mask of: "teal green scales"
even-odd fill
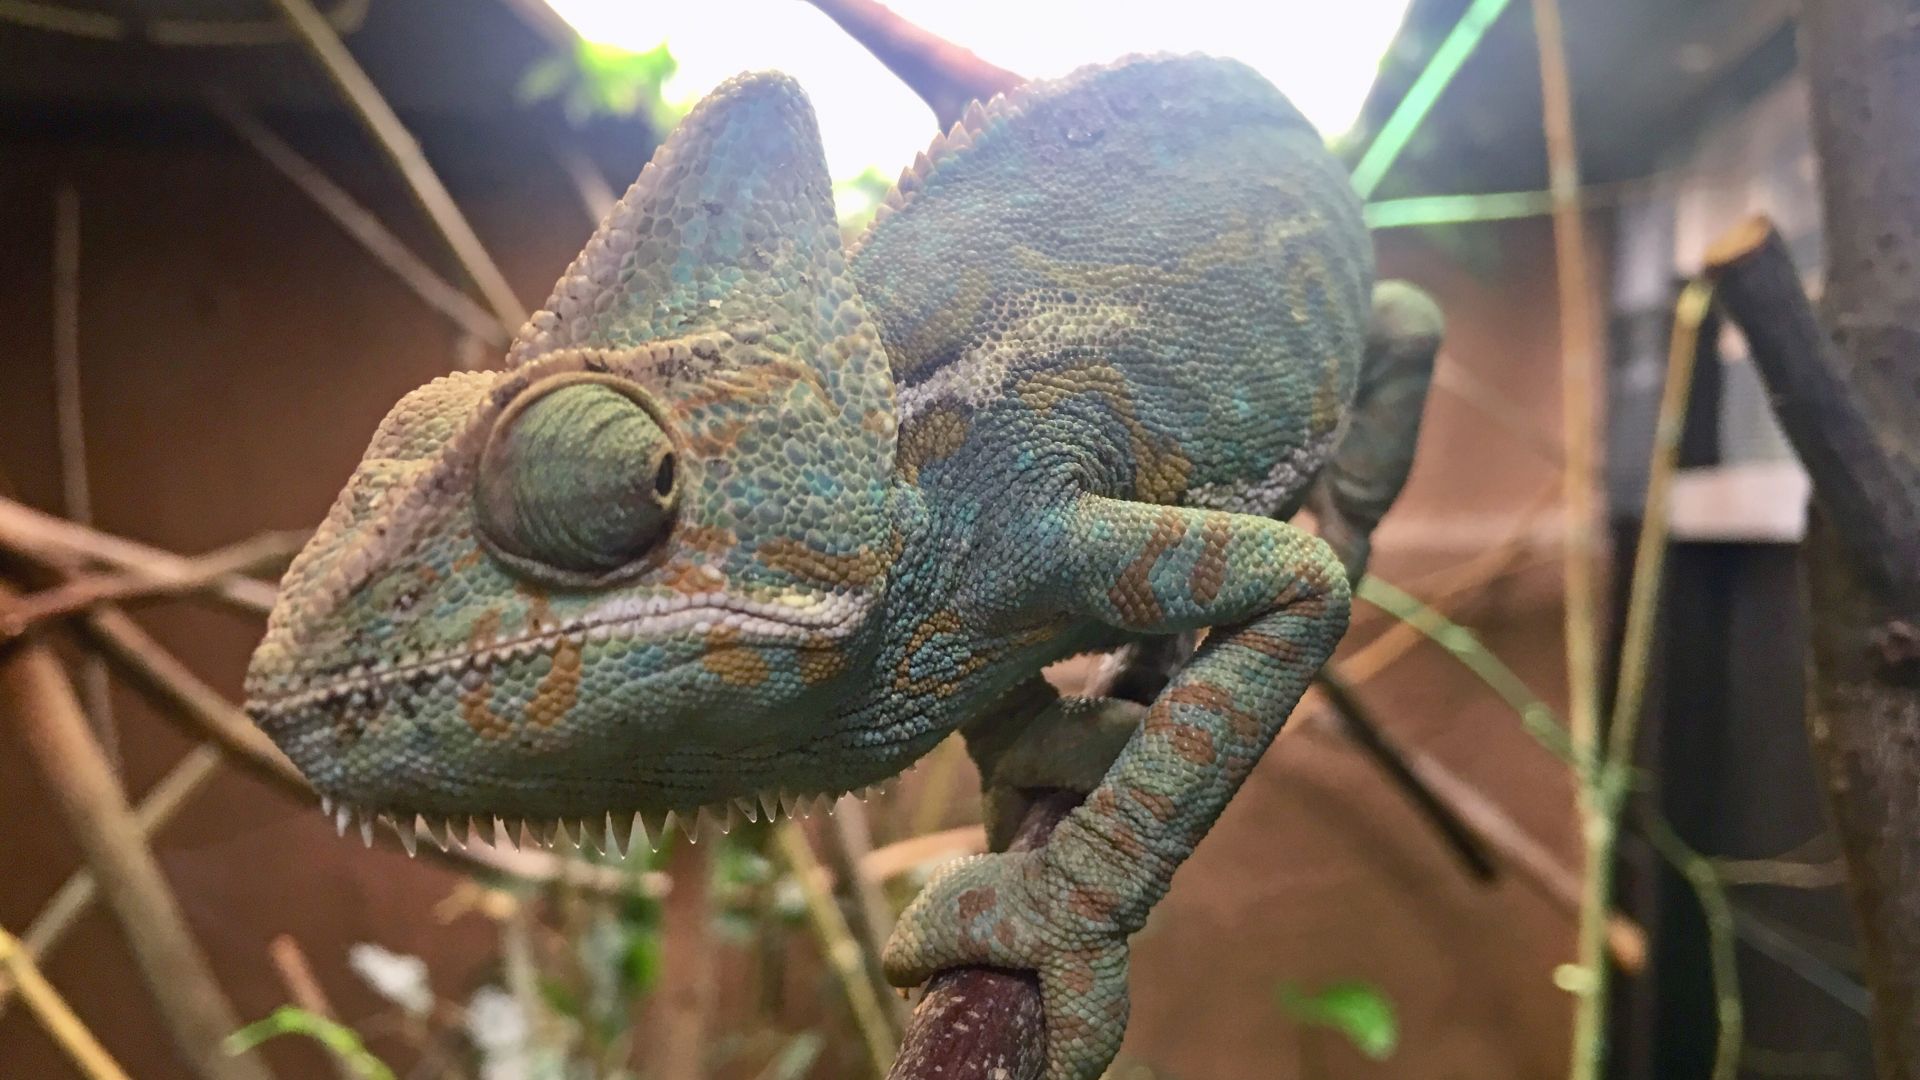
[[[1272,86],[1238,62],[1139,57],[978,104],[907,171],[852,254],[843,251],[812,111],[797,85],[780,75],[745,75],[714,91],[668,140],[513,344],[505,369],[436,379],[395,406],[321,528],[291,569],[247,682],[253,716],[349,819],[425,820],[436,837],[477,825],[548,841],[558,831],[619,847],[670,812],[771,810],[785,799],[851,790],[893,776],[956,729],[967,731],[991,793],[1062,784],[1090,793],[1041,851],[968,859],[935,878],[905,914],[885,956],[889,977],[908,986],[944,967],[982,962],[1040,973],[1053,1080],[1096,1076],[1116,1051],[1126,1021],[1126,942],[1252,767],[1346,627],[1349,567],[1405,475],[1439,325],[1430,303],[1407,288],[1376,290],[1357,199],[1316,133]],[[1207,639],[1150,706],[1057,700],[1038,675],[1054,659],[1205,629]],[[1340,552],[1283,520],[1309,500]]]

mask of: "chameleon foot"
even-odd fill
[[[1117,1054],[1128,1017],[1127,934],[1100,918],[1101,897],[1082,890],[1049,863],[1043,850],[986,854],[958,862],[935,877],[902,915],[884,952],[883,963],[888,980],[898,986],[917,986],[944,969],[975,965],[1034,971],[1040,980],[1046,1032],[1046,1080],[1095,1080]]]

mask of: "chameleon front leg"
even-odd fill
[[[1037,852],[988,854],[953,865],[932,881],[903,915],[883,958],[890,981],[911,986],[946,968],[974,964],[1036,970],[1047,1016],[1047,1080],[1091,1080],[1116,1054],[1127,1019],[1127,942],[1253,767],[1345,630],[1349,599],[1346,573],[1325,543],[1286,523],[1250,516],[1083,496],[1064,514],[1065,554],[1050,596],[1042,599],[1127,632],[1159,635],[1212,626],[1206,642],[1154,702],[1100,783]]]

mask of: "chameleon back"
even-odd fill
[[[898,389],[901,470],[908,480],[948,488],[976,482],[985,461],[1043,443],[1056,448],[1077,487],[1118,498],[1269,514],[1290,510],[1328,455],[1356,384],[1372,285],[1371,247],[1352,186],[1311,125],[1260,75],[1233,60],[1181,57],[1135,59],[1022,88],[970,113],[905,174],[853,257],[855,281],[880,325]]]

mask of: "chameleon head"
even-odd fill
[[[326,796],[376,814],[551,820],[687,808],[772,789],[820,791],[841,781],[816,748],[825,734],[804,723],[858,660],[892,554],[893,391],[886,361],[847,272],[816,127],[804,95],[784,76],[750,75],[715,90],[666,142],[513,344],[505,371],[457,373],[413,392],[393,408],[322,526],[290,569],[247,678],[251,714]]]

